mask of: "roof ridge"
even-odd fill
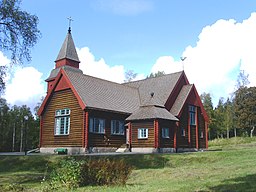
[[[127,82],[123,83],[122,84],[126,85],[132,83],[140,82],[150,80],[148,79],[153,79],[160,78],[168,76],[173,75],[180,73],[183,73],[185,71],[181,70],[183,71],[173,72],[175,73],[170,73],[158,76],[154,77],[147,78],[134,81]]]
[[[82,76],[85,76],[90,78],[95,79],[106,82],[120,86],[124,87],[128,88],[126,87],[131,88],[135,90],[139,90],[137,88],[123,85],[122,83],[119,83],[112,81],[101,78],[86,74],[82,73],[78,73]],[[72,71],[68,69],[66,69],[72,72],[77,72],[73,70]],[[64,70],[66,70],[65,68]]]

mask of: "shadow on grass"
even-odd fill
[[[164,168],[168,162],[169,160],[166,158],[161,154],[130,154],[128,155],[121,155],[115,156],[111,155],[97,156],[78,156],[74,158],[78,160],[99,159],[102,158],[104,159],[117,160],[123,160],[127,163],[129,164],[136,169],[153,169]]]
[[[209,189],[216,192],[223,191],[233,191],[238,192],[251,191],[256,191],[256,174],[250,174],[252,175],[247,175],[243,177],[240,177],[231,179],[227,179],[223,181],[223,183],[217,186],[212,187]]]
[[[1,157],[0,158],[0,173],[9,172],[29,171],[44,171],[49,159],[46,155],[46,157],[38,156],[29,157],[27,156],[15,156],[17,157],[11,156],[3,156]]]
[[[162,155],[160,154],[150,154],[144,155],[146,154],[143,154],[139,155],[130,155],[125,158],[125,161],[133,166],[138,169],[153,169],[164,168],[169,160]]]

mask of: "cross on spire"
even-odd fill
[[[71,22],[74,21],[71,17],[71,16],[67,18],[69,21],[69,27],[68,32],[71,33]]]

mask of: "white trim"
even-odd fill
[[[148,128],[138,128],[138,139],[147,139],[148,137]]]

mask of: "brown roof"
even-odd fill
[[[71,34],[71,30],[69,29],[65,39],[60,50],[56,60],[57,61],[65,58],[79,62],[80,62],[76,51],[74,42]]]
[[[127,113],[132,113],[138,108],[140,104],[138,90],[134,88],[125,86],[124,85],[108,81],[76,72],[70,70],[68,68],[64,69],[64,70],[75,89],[83,102],[87,106],[85,107],[100,109],[113,111]]]
[[[82,101],[86,107],[90,108],[113,111],[125,113],[132,114],[127,120],[145,119],[149,119],[156,118],[173,120],[177,121],[178,119],[171,113],[167,111],[164,107],[164,105],[170,95],[182,73],[182,72],[175,73],[166,75],[160,77],[150,78],[143,80],[128,83],[120,84],[108,81],[94,77],[83,74],[80,70],[76,69],[74,70],[72,67],[66,66],[62,67],[74,88],[80,97]],[[55,71],[53,75],[55,77]],[[181,94],[179,98],[182,98]]]
[[[184,106],[186,100],[188,97],[191,90],[193,86],[194,85],[190,84],[188,85],[184,85],[181,90],[172,107],[170,111],[173,115],[178,116],[183,107],[183,104]]]
[[[149,96],[151,92],[155,93],[161,105],[165,105],[165,104],[167,100],[174,88],[183,72],[182,71],[180,72],[174,73],[161,76],[152,78],[148,78],[143,80],[132,82],[122,84],[131,87],[137,88],[139,91],[140,96],[141,104],[142,105],[146,104],[148,100],[148,94]]]
[[[128,117],[126,120],[128,121],[137,120],[154,119],[164,119],[169,120],[178,121],[178,119],[164,108],[164,107],[152,105],[147,105],[149,106],[142,106]]]

